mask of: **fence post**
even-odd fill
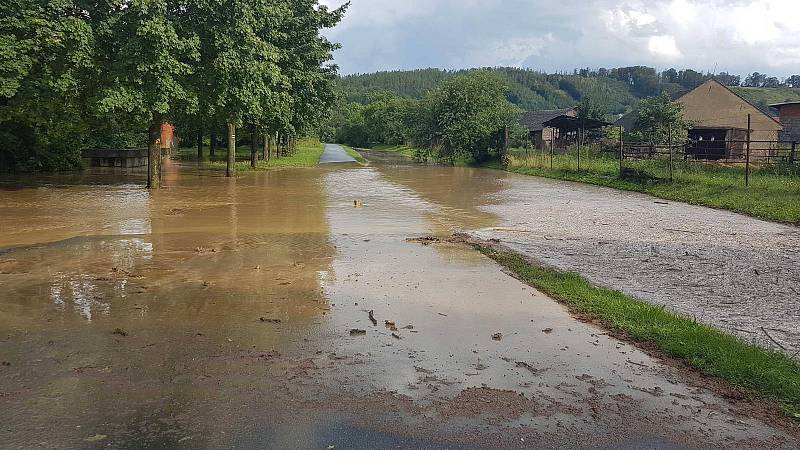
[[[746,174],[745,172],[746,180],[746,187],[749,187],[750,175],[750,158],[751,136],[751,114],[748,114],[748,127],[747,132],[746,155]]]
[[[620,179],[623,175],[624,146],[623,134],[624,130],[621,125],[619,128],[620,133],[619,138],[619,173]]]
[[[554,166],[553,160],[554,158],[554,141],[555,137],[551,134],[550,145],[550,169],[553,170]]]
[[[673,165],[673,151],[672,144],[673,146],[672,135],[672,131],[671,124],[668,124],[668,134],[669,156],[669,166],[670,182],[674,182]]]
[[[577,170],[580,171],[580,156],[582,140],[582,131],[579,127],[578,132],[578,137],[577,142],[578,140],[577,149]]]
[[[797,142],[795,141],[796,142],[792,142],[792,146],[791,153],[790,161],[793,165],[797,160]]]

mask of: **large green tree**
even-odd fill
[[[431,93],[424,105],[431,110],[426,116],[435,119],[435,124],[425,124],[426,128],[432,127],[425,132],[431,133],[428,140],[439,147],[440,156],[448,158],[458,156],[471,157],[478,161],[484,161],[488,159],[492,150],[500,150],[503,142],[497,137],[507,127],[515,122],[521,111],[506,99],[507,86],[497,75],[484,71],[478,71],[466,75],[458,76],[447,81]]]
[[[101,67],[97,102],[99,113],[114,117],[124,115],[128,121],[139,124],[148,130],[149,161],[148,166],[148,187],[156,188],[160,187],[161,146],[159,142],[162,124],[175,118],[178,112],[197,108],[196,99],[186,87],[188,78],[193,72],[199,57],[199,38],[193,34],[177,31],[176,13],[187,8],[186,2],[167,0],[132,0],[128,1],[110,2],[110,13],[97,27],[103,38],[98,48],[98,61]]]
[[[0,3],[0,168],[15,170],[51,170],[77,167],[80,163],[80,148],[86,143],[88,132],[91,128],[86,119],[87,101],[84,88],[86,81],[95,71],[93,56],[95,41],[91,23],[81,11],[86,6],[84,2],[31,0],[7,0]]]

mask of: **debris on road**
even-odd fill
[[[529,363],[521,361],[516,361],[515,363],[516,367],[521,368],[523,368],[527,370],[533,374],[536,375],[538,374],[539,370],[530,365]]]
[[[398,329],[395,322],[393,321],[386,320],[385,322],[385,326],[391,331],[395,331],[394,332],[398,331]]]
[[[401,336],[396,333],[392,333],[392,337],[393,337],[398,340],[401,340],[402,338]]]
[[[263,317],[262,316],[259,320],[264,323],[271,323],[278,324],[282,323],[282,320],[280,319],[270,319]]]
[[[353,336],[362,336],[367,334],[367,332],[366,330],[358,329],[351,329],[350,331],[350,335]]]
[[[551,334],[554,330],[551,328],[546,328],[541,331],[546,334]]]
[[[112,334],[115,335],[124,336],[122,337],[128,336],[128,332],[120,328],[115,328]]]
[[[370,321],[374,324],[372,325],[377,326],[378,323],[374,316],[374,311],[372,310],[370,310],[368,314]]]
[[[503,334],[498,332],[492,335],[492,339],[496,341],[501,341],[503,338]]]

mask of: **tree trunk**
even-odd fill
[[[256,148],[257,144],[257,138],[256,127],[252,125],[250,132],[250,141],[251,151],[250,155],[251,167],[253,169],[257,168],[258,156]]]
[[[148,131],[148,178],[147,187],[150,189],[159,189],[161,186],[160,166],[161,154],[161,145],[160,141],[161,135],[161,120],[154,120]]]
[[[217,135],[215,131],[212,131],[210,137],[210,155],[211,159],[213,159],[215,155],[216,151],[217,141]]]
[[[203,157],[203,132],[201,129],[197,134],[197,157],[198,161],[202,161]]]
[[[227,154],[226,177],[233,177],[235,174],[236,150],[236,125],[229,122],[227,126],[228,126],[228,143]]]
[[[269,133],[264,133],[264,148],[262,158],[265,161],[269,162]]]

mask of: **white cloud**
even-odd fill
[[[756,70],[783,77],[800,71],[800,39],[800,0],[594,0],[581,2],[558,0],[354,0],[342,24],[325,34],[345,46],[335,56],[344,73],[391,69],[436,66],[446,68],[501,65],[523,65],[543,70],[570,70],[576,67],[610,67],[633,64],[706,70],[724,70],[742,74]],[[321,0],[323,4],[339,7],[345,0]]]
[[[677,45],[676,39],[672,36],[668,35],[662,35],[658,36],[654,36],[650,37],[648,47],[649,52],[653,55],[670,59],[675,59],[679,58],[683,55]]]

